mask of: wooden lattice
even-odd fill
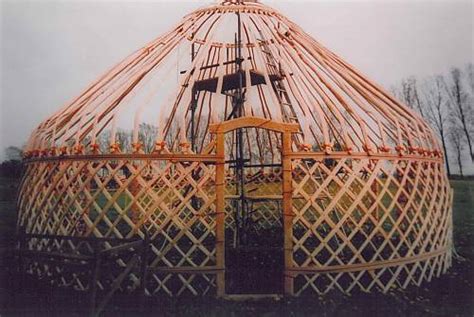
[[[251,201],[255,231],[284,226],[286,293],[298,295],[307,292],[325,293],[333,289],[349,292],[356,288],[368,291],[376,288],[385,291],[394,286],[406,287],[410,283],[419,284],[445,271],[451,264],[451,193],[441,160],[436,157],[352,154],[346,156],[304,151],[296,152],[282,152],[283,168],[263,168],[246,178],[258,180]],[[169,295],[194,294],[209,294],[226,293],[216,278],[225,268],[222,245],[232,245],[235,226],[232,203],[235,199],[232,173],[223,168],[223,132],[217,131],[217,153],[205,155],[181,154],[164,154],[142,159],[119,155],[112,158],[97,157],[68,157],[53,159],[38,159],[28,162],[20,196],[20,225],[28,227],[28,232],[65,236],[90,236],[127,239],[149,233],[153,242],[149,264],[152,272],[147,290],[149,294],[165,293]],[[62,284],[85,288],[87,284],[77,275],[62,278]],[[66,252],[63,246],[39,241],[28,247],[39,250],[56,246],[58,252]],[[38,265],[30,270],[39,274],[52,274],[52,268]],[[119,258],[116,263],[125,267],[128,259]],[[284,140],[290,140],[290,133],[282,129]],[[216,219],[223,212],[225,216],[218,227]],[[247,125],[249,121],[244,118],[235,120]],[[54,271],[58,274],[64,269],[56,267]],[[134,276],[132,272],[130,278],[133,284]],[[81,248],[70,244],[69,248]]]
[[[320,155],[313,158],[305,154],[304,159],[293,159],[294,176],[293,209],[295,215],[293,225],[293,248],[294,272],[298,273],[295,283],[295,293],[299,294],[309,290],[324,293],[335,287],[349,293],[354,287],[369,291],[376,287],[384,291],[395,285],[405,287],[411,282],[418,285],[425,279],[429,280],[447,269],[450,265],[451,213],[451,193],[443,168],[443,163],[431,160],[397,158],[387,159],[376,158],[338,159],[324,158]],[[317,274],[309,274],[312,267]]]
[[[27,167],[20,199],[20,207],[22,211],[19,222],[28,228],[29,233],[47,234],[54,235],[129,239],[136,236],[142,237],[147,230],[153,242],[151,250],[153,254],[148,256],[151,270],[164,271],[173,269],[198,268],[209,271],[215,269],[216,264],[215,245],[215,188],[214,181],[215,167],[208,162],[190,161],[171,162],[167,160],[130,160],[126,159],[100,160],[61,160],[31,163]],[[207,274],[155,273],[149,284],[149,294],[163,291],[171,295],[188,291],[195,295],[208,292],[210,287],[215,287],[214,279]],[[29,247],[36,250],[44,250],[44,244],[40,241]],[[63,245],[57,245],[57,250],[52,249],[50,244],[48,251],[68,252]],[[81,289],[88,281],[76,281]],[[203,279],[208,282],[205,288],[199,279]],[[81,246],[68,245],[74,249]],[[124,258],[117,261],[125,263]]]
[[[418,284],[445,271],[451,264],[452,228],[451,213],[452,197],[439,143],[428,124],[409,108],[401,104],[278,12],[255,1],[227,0],[187,15],[175,28],[142,48],[113,68],[70,103],[39,125],[30,138],[25,153],[25,172],[19,194],[19,226],[34,234],[123,239],[143,239],[148,231],[151,242],[146,289],[147,294],[226,296],[226,249],[236,245],[236,200],[249,204],[251,230],[282,232],[283,272],[274,278],[284,280],[284,294],[325,293],[333,289],[348,293],[355,289],[367,291]],[[53,280],[59,285],[86,289],[90,287],[85,273],[33,260],[28,268],[30,273]],[[123,291],[136,289],[141,275],[132,269],[134,248],[113,261],[115,269],[98,283],[103,290],[123,270],[129,269]],[[93,247],[52,239],[31,240],[26,247],[30,250],[88,255]],[[236,182],[250,184],[243,196],[236,188]],[[248,166],[238,180],[236,163]],[[113,242],[102,242],[101,249],[113,248]],[[246,150],[238,161],[237,146]],[[242,30],[237,43],[234,27]]]

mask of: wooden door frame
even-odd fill
[[[226,121],[216,124],[209,125],[209,132],[216,135],[216,173],[215,177],[216,191],[216,265],[218,268],[217,279],[217,297],[222,297],[226,295],[225,288],[225,134],[232,131],[242,128],[256,128],[279,132],[282,134],[282,148],[281,155],[283,175],[282,187],[283,199],[282,205],[284,240],[284,294],[289,296],[293,295],[293,285],[294,277],[290,270],[293,265],[293,244],[292,240],[293,232],[293,221],[294,215],[292,209],[292,172],[291,159],[290,155],[292,151],[292,134],[300,131],[299,125],[295,124],[278,122],[268,119],[249,116]]]

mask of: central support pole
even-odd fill
[[[243,136],[244,132],[242,128],[239,128],[236,133],[235,171],[236,181],[236,189],[239,199],[235,205],[235,213],[237,237],[236,241],[237,246],[242,244],[246,244],[247,237],[245,228],[246,226],[248,214],[245,187],[245,176],[244,169],[245,161],[244,140]],[[239,11],[237,11],[237,24],[238,22],[237,32],[235,40],[235,55],[236,71],[238,75],[238,87],[235,92],[233,99],[235,111],[234,112],[234,118],[239,118],[244,116],[244,109],[243,111],[244,102],[242,69],[242,33],[241,16]]]
[[[198,99],[197,92],[195,88],[193,86],[192,90],[191,111],[191,128],[190,126],[191,134],[191,148],[194,153],[197,153],[196,136],[196,126],[195,119],[197,107]]]

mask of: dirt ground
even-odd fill
[[[454,260],[453,266],[447,274],[419,287],[410,287],[405,290],[395,290],[386,294],[374,293],[370,294],[358,293],[348,296],[335,292],[322,297],[300,298],[237,302],[233,302],[211,299],[191,298],[172,301],[160,302],[153,298],[147,299],[145,313],[136,312],[136,299],[117,297],[104,314],[108,316],[240,316],[416,316],[474,316],[474,180],[457,180],[451,182],[455,192],[454,205],[454,238],[457,255]],[[14,237],[16,216],[15,209],[15,194],[18,180],[0,178],[0,305],[0,316],[87,316],[88,299],[86,294],[54,289],[30,281],[29,286],[20,290],[15,272],[15,263],[11,253]]]

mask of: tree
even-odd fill
[[[420,97],[418,84],[415,77],[412,76],[402,80],[399,88],[392,89],[395,96],[401,101],[405,104],[412,109],[416,110],[423,118],[425,115]]]
[[[132,133],[133,132],[120,129],[116,132],[115,138],[116,142],[120,147],[121,152],[130,152],[131,150],[132,137]]]
[[[23,151],[19,148],[15,146],[10,146],[5,149],[6,160],[15,160],[20,161],[22,158]]]
[[[21,174],[22,168],[22,161],[21,163],[22,155],[22,150],[19,148],[14,146],[10,146],[5,149],[5,153],[7,160],[1,163],[0,164],[0,176],[4,177],[15,178],[19,178]]]
[[[109,149],[110,143],[109,145],[110,135],[110,130],[104,130],[106,131],[102,131],[96,138],[96,142],[99,146],[99,151],[102,153],[107,153]]]
[[[141,123],[139,127],[138,137],[140,141],[143,145],[143,148],[144,152],[149,153],[153,152],[153,151],[155,147],[155,143],[157,136],[158,132],[158,128],[156,126],[146,123]]]
[[[465,74],[466,72],[467,82],[468,88],[470,89],[471,97],[471,103],[474,98],[474,64],[470,63],[468,65],[467,63]]]
[[[445,82],[446,89],[448,93],[451,110],[451,114],[453,121],[453,125],[458,126],[461,131],[464,135],[466,139],[472,161],[474,161],[474,150],[473,148],[470,129],[473,125],[474,115],[472,105],[468,101],[468,97],[462,82],[462,74],[459,68],[453,68],[450,73],[450,80]]]
[[[461,178],[463,178],[462,152],[464,149],[464,143],[465,145],[463,130],[458,126],[452,125],[450,131],[449,135],[451,143],[454,148],[456,152],[455,152],[458,165]]]
[[[444,81],[442,76],[437,76],[426,81],[423,87],[423,97],[425,106],[426,118],[434,128],[441,140],[445,159],[448,176],[451,176],[447,147],[448,131],[447,132],[449,115],[448,106],[448,101],[445,95],[444,84],[443,86]]]

